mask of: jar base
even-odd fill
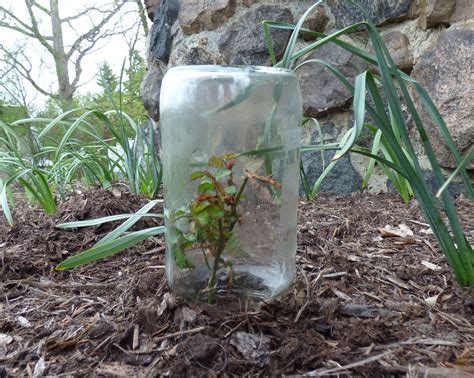
[[[229,269],[220,269],[217,274],[216,285],[213,292],[207,287],[208,279],[208,271],[205,272],[206,276],[197,275],[195,269],[185,272],[176,279],[172,288],[175,293],[188,301],[197,302],[214,302],[227,308],[229,304],[237,304],[239,308],[245,302],[255,308],[259,302],[270,300],[278,296],[290,286],[291,280],[282,281],[282,272],[271,269],[262,269],[262,266],[250,266],[247,265],[235,267],[231,272]]]

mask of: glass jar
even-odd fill
[[[295,265],[299,180],[299,154],[302,101],[298,79],[292,70],[264,67],[183,66],[170,69],[164,77],[161,88],[160,109],[166,237],[166,272],[169,285],[176,294],[188,300],[200,300],[215,303],[235,302],[235,298],[244,298],[258,302],[276,297],[290,287],[297,271]]]

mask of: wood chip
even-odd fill
[[[9,335],[2,333],[0,333],[0,347],[5,347],[5,346],[10,344],[13,340],[13,337]]]
[[[335,278],[340,277],[348,274],[346,273],[348,272],[335,272],[337,273],[332,273],[326,274],[321,277],[325,278]]]
[[[431,270],[436,271],[442,270],[442,267],[439,266],[435,264],[429,262],[425,260],[424,259],[421,263],[422,265]]]
[[[132,349],[135,350],[139,347],[139,324],[135,324],[133,332]]]
[[[386,317],[399,315],[399,313],[382,308],[372,307],[366,305],[356,304],[345,304],[340,307],[339,311],[346,315],[360,317],[365,318],[369,318]]]
[[[413,289],[412,288],[410,285],[404,282],[396,277],[390,275],[386,275],[388,276],[385,276],[385,279],[394,284],[402,288],[409,290]]]

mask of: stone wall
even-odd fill
[[[424,85],[439,108],[461,152],[466,153],[474,141],[474,0],[358,0],[372,15],[398,67],[415,78]],[[314,1],[253,0],[145,0],[148,14],[153,23],[147,43],[148,57],[148,71],[142,85],[142,98],[153,120],[159,121],[159,98],[161,81],[166,70],[172,66],[195,64],[269,65],[270,61],[260,23],[262,19],[290,22],[295,22]],[[353,122],[350,93],[322,65],[306,65],[299,73],[304,100],[304,114],[318,117],[327,141],[337,141]],[[306,24],[309,29],[328,33],[361,20],[361,14],[343,0],[330,0],[311,15]],[[354,155],[343,159],[321,187],[324,192],[349,193],[360,189],[361,180],[367,163],[365,158]],[[349,77],[353,77],[367,65],[339,47],[329,43],[306,58],[321,58],[333,64]],[[426,113],[421,111],[442,166],[449,170],[454,167],[454,162]],[[315,180],[322,171],[321,156],[317,154],[305,157],[304,161],[310,180]],[[282,54],[289,36],[289,32],[273,30],[272,36],[276,53]],[[375,191],[387,189],[386,178],[377,170],[369,188]],[[346,38],[357,44],[370,50],[365,33],[358,33]],[[302,143],[319,142],[316,130],[305,129]],[[299,47],[309,44],[311,37],[303,35],[298,42]],[[429,169],[426,160],[421,157],[422,167]],[[425,176],[431,180],[428,169]],[[469,167],[474,170],[474,161]],[[332,153],[327,153],[327,161]]]

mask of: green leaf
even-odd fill
[[[191,175],[191,181],[193,181],[206,176],[208,175],[208,172],[204,171],[194,171]]]
[[[195,218],[198,222],[201,227],[203,227],[207,225],[209,223],[210,219],[209,213],[205,211],[203,211],[195,215]]]
[[[203,201],[205,202],[193,202],[192,211],[193,214],[197,214],[203,211],[210,206],[210,203],[207,201]]]
[[[188,242],[193,242],[193,244],[196,240],[196,235],[193,233],[187,233],[183,235],[184,239]]]
[[[122,224],[108,234],[103,238],[96,243],[96,246],[103,244],[115,239],[121,235],[129,229],[141,219],[141,217],[133,217],[128,219]],[[142,215],[147,213],[160,201],[158,200],[151,201],[136,212],[137,215]]]
[[[208,191],[212,191],[214,188],[214,186],[212,182],[208,181],[204,181],[199,184],[197,189],[199,193],[204,193]]]
[[[226,187],[225,187],[224,191],[226,191],[224,192],[231,195],[235,195],[237,193],[237,189],[235,185],[230,186]]]
[[[214,155],[215,156],[211,156],[208,162],[208,166],[210,167],[219,168],[223,168],[225,167],[225,163],[223,159],[218,156]]]
[[[187,269],[187,268],[191,269],[195,267],[194,266],[187,258],[185,253],[183,249],[177,247],[174,249],[174,253],[175,261],[178,267],[182,269]]]
[[[298,36],[305,20],[314,9],[322,3],[322,1],[318,1],[306,10],[306,11],[303,15],[299,20],[295,27],[288,43],[283,57],[281,63],[284,68],[289,68],[292,60],[292,54],[298,38]]]
[[[121,220],[128,219],[136,217],[140,218],[143,217],[154,217],[163,218],[163,215],[154,213],[144,214],[134,213],[136,214],[122,214],[110,216],[89,220],[73,222],[63,223],[56,225],[57,228],[66,229],[85,227],[93,226],[98,225],[109,222]]]
[[[456,175],[458,175],[461,170],[465,168],[470,161],[474,159],[474,146],[471,146],[470,150],[468,152],[462,160],[460,164],[459,165],[450,176],[436,194],[436,198],[440,198],[443,192],[444,192]]]
[[[229,176],[231,173],[231,171],[229,169],[225,168],[217,168],[215,176],[216,180],[220,180],[225,177]]]
[[[354,146],[360,135],[362,131],[364,122],[365,114],[365,106],[366,80],[366,76],[371,75],[369,71],[365,71],[357,76],[355,80],[353,105],[355,118],[353,127],[351,131],[350,135],[345,143],[341,143],[341,150],[334,155],[333,160],[339,159],[343,156]]]
[[[207,213],[213,218],[219,218],[224,216],[224,212],[218,206],[214,205],[212,205],[207,209]]]
[[[115,254],[128,248],[138,244],[149,238],[164,233],[164,227],[160,226],[131,233],[125,236],[107,242],[100,245],[96,245],[92,248],[69,258],[65,260],[55,267],[56,270],[64,270],[69,269],[95,261]]]
[[[223,154],[222,157],[225,161],[229,161],[237,158],[238,156],[237,154],[233,153],[225,153],[227,154]]]

